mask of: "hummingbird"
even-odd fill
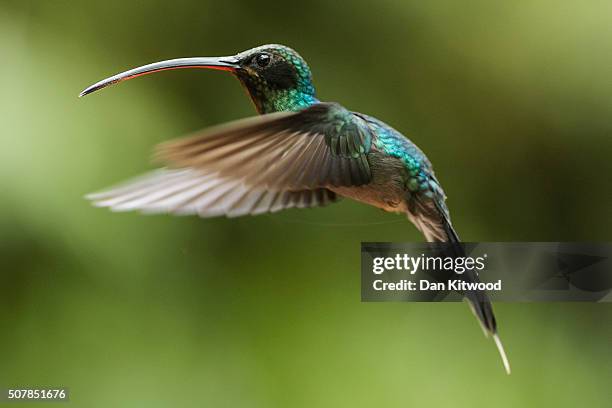
[[[116,211],[138,210],[147,213],[196,214],[202,217],[224,216],[231,217],[277,212],[283,209],[321,207],[345,197],[394,213],[404,214],[430,242],[448,242],[456,245],[459,255],[464,254],[458,235],[452,225],[445,194],[426,155],[413,143],[401,133],[377,118],[350,110],[335,102],[324,102],[317,99],[309,66],[297,52],[285,45],[269,44],[250,49],[232,56],[179,58],[149,64],[120,73],[98,82],[85,89],[80,97],[125,80],[165,70],[199,68],[226,71],[234,75],[246,90],[259,115],[212,127],[198,134],[160,144],[154,156],[166,166],[134,180],[88,196],[95,206],[106,207]],[[486,334],[492,336],[499,351],[506,372],[510,374],[510,366],[498,333],[492,305],[486,293],[481,291],[467,291],[463,294]],[[476,282],[480,279],[475,271],[464,273],[464,279]]]

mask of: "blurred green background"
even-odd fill
[[[407,407],[418,406],[497,407],[610,407],[612,309],[609,304],[497,304],[501,334],[513,366],[513,375],[505,376],[493,343],[486,340],[465,304],[360,304],[359,241],[418,241],[422,238],[405,218],[347,201],[326,208],[231,220],[115,213],[91,207],[81,196],[150,169],[149,152],[156,143],[208,126],[255,113],[236,80],[224,73],[195,70],[156,74],[78,100],[78,91],[101,78],[144,63],[184,56],[226,55],[272,41],[296,48],[312,66],[319,97],[377,116],[405,133],[428,154],[448,195],[455,226],[465,241],[516,241],[611,240],[612,216],[612,2],[599,1],[356,1],[352,2],[180,1],[0,1],[0,386],[67,385],[72,391],[72,405],[92,407]]]

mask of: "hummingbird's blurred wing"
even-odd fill
[[[193,169],[160,169],[102,192],[86,196],[97,206],[110,208],[115,211],[139,210],[146,213],[167,213],[185,215],[196,214],[202,217],[226,216],[233,217],[279,211],[288,208],[306,208],[326,205],[337,200],[335,193],[323,188],[311,190],[291,191],[271,191],[247,185],[238,180],[221,177],[216,174]]]
[[[366,155],[370,149],[372,137],[371,130],[364,120],[335,103],[319,103],[298,112],[278,112],[237,121],[209,129],[199,135],[165,143],[159,146],[157,156],[172,167],[201,169],[207,172],[217,172],[219,176],[241,181],[247,185],[282,191],[322,188],[333,186],[355,186],[369,183],[371,179],[370,167]]]

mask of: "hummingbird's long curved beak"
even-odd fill
[[[120,73],[100,81],[90,86],[80,93],[79,98],[113,84],[140,76],[161,71],[168,70],[190,68],[203,68],[229,71],[233,72],[240,68],[238,58],[231,56],[226,57],[204,57],[182,58],[163,61],[149,64]]]

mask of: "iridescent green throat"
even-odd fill
[[[314,88],[310,82],[307,83],[298,81],[288,88],[281,89],[269,87],[266,83],[258,78],[241,78],[258,112],[262,114],[283,111],[298,111],[306,108],[319,101],[316,97]]]
[[[319,101],[313,94],[306,93],[296,89],[292,89],[290,90],[278,91],[269,95],[262,104],[262,113],[268,113],[282,111],[298,111],[306,108]]]

